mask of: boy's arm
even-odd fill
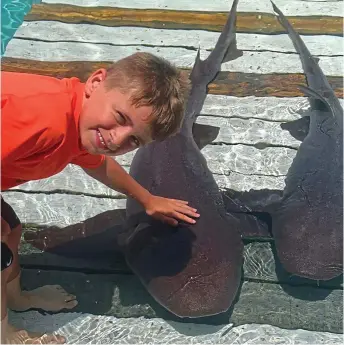
[[[137,200],[145,209],[147,214],[171,225],[177,225],[178,223],[177,219],[190,223],[195,223],[195,220],[187,216],[196,217],[200,216],[196,212],[197,210],[187,205],[187,201],[164,198],[152,195],[149,191],[144,188],[138,183],[122,168],[120,164],[110,157],[107,156],[102,164],[98,168],[92,169],[83,169],[87,174],[113,189]]]

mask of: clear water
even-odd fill
[[[117,319],[113,317],[74,313],[62,313],[44,315],[31,311],[24,313],[9,313],[14,325],[33,331],[39,331],[56,332],[66,336],[70,344],[85,343],[117,344],[124,343],[160,343],[164,344],[171,343],[208,343],[242,344],[246,343],[257,344],[320,344],[342,344],[342,335],[323,332],[311,332],[303,330],[287,330],[267,325],[245,325],[234,328],[230,325],[219,326],[195,325],[191,324],[183,325],[158,319],[130,318]],[[41,2],[41,0],[1,0],[1,56],[4,55],[7,45],[23,22],[24,18],[31,8],[32,4]],[[235,170],[239,172],[240,183],[247,184],[248,180],[241,178],[247,171],[240,171],[248,167],[251,173],[253,168],[258,170],[262,169],[260,156],[253,158],[251,156],[245,157],[244,152],[237,151],[237,156],[229,157],[234,162]],[[56,219],[52,217],[53,213],[50,213],[49,217],[60,224],[62,220],[69,224],[73,224],[93,215],[89,214],[70,212],[71,204],[59,207]],[[264,103],[261,107],[268,113],[273,113],[279,116],[290,116],[288,105],[285,106],[285,112],[273,110],[273,105],[270,109]],[[255,110],[249,110],[238,104],[233,113],[240,110],[248,113],[254,113],[258,117],[260,107],[259,103],[254,103]],[[102,203],[91,209],[96,214],[107,210],[107,206]],[[221,168],[228,170],[228,159],[223,159]],[[30,214],[34,222],[42,217],[34,212]],[[49,184],[53,186],[58,184],[58,180],[50,179]],[[184,327],[189,331],[181,333],[175,330]],[[40,212],[52,212],[49,207],[44,210],[40,207]],[[220,110],[212,109],[208,113],[213,113]],[[108,209],[113,209],[113,202],[110,203]],[[238,188],[242,188],[239,182],[235,181]],[[278,104],[280,108],[283,100],[279,100]],[[280,132],[276,132],[276,136],[280,139]],[[215,163],[209,160],[209,164],[219,163],[218,159]],[[278,157],[273,157],[272,161],[276,162]],[[82,191],[88,185],[85,181]],[[22,219],[28,216],[23,212]],[[81,219],[72,219],[72,217],[81,217]],[[277,174],[284,174],[279,170]],[[84,3],[90,5],[91,1]],[[219,102],[215,105],[219,108]],[[65,208],[69,212],[63,212]],[[27,218],[25,222],[31,222]],[[253,180],[250,175],[249,180]],[[101,187],[97,186],[94,190]]]
[[[42,1],[40,0],[1,0],[1,56],[3,56],[5,52],[7,45],[14,35],[16,31],[22,23],[26,14],[31,10],[32,4],[39,3]]]

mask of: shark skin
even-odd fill
[[[190,76],[192,87],[186,108],[184,122],[178,134],[162,142],[154,142],[138,150],[131,164],[130,174],[142,185],[155,195],[186,200],[201,213],[195,225],[180,223],[176,228],[154,220],[146,214],[144,210],[135,200],[127,198],[127,234],[122,244],[127,263],[156,301],[168,311],[181,318],[194,318],[210,316],[226,312],[231,306],[239,289],[242,271],[243,249],[240,227],[255,226],[255,222],[250,222],[238,217],[234,214],[227,214],[221,193],[193,136],[193,126],[201,110],[207,94],[207,85],[215,78],[221,67],[221,63],[243,54],[236,49],[236,11],[238,0],[234,0],[228,19],[215,47],[206,60],[202,61],[198,52],[194,66]]]
[[[309,97],[311,108],[309,132],[301,144],[286,177],[286,184],[282,198],[276,205],[271,215],[272,219],[272,232],[275,242],[278,257],[286,270],[291,274],[315,280],[329,280],[338,276],[343,273],[343,110],[339,101],[329,84],[318,63],[318,59],[313,58],[301,38],[296,32],[281,11],[272,3],[274,10],[278,15],[278,20],[288,33],[301,60],[308,86],[300,86],[301,90]]]

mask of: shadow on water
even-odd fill
[[[195,241],[196,237],[189,227],[181,225],[175,228],[154,221],[149,223],[140,223],[130,235],[123,241],[125,245],[125,252],[128,263],[133,266],[148,285],[155,277],[169,277],[174,276],[182,271],[186,267],[192,256],[192,243]]]
[[[96,258],[107,257],[111,253],[116,255],[120,250],[118,243],[119,236],[125,232],[123,225],[125,218],[125,209],[107,211],[90,218],[82,222],[70,225],[63,228],[52,226],[33,231],[29,229],[24,230],[24,240],[32,246],[42,251],[59,255],[70,258]]]
[[[283,123],[279,126],[284,130],[287,130],[296,140],[303,141],[307,135],[309,131],[310,117],[306,115],[310,113],[308,112],[307,112],[303,114],[304,116],[296,120],[285,123]]]

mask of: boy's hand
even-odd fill
[[[179,220],[189,223],[194,224],[195,220],[189,217],[200,217],[196,212],[197,210],[189,206],[187,201],[164,198],[153,195],[132,178],[120,165],[120,164],[110,157],[106,157],[102,165],[95,169],[84,169],[87,174],[113,189],[133,198],[139,202],[145,209],[147,214],[154,218],[173,226],[177,226]]]
[[[195,217],[199,217],[199,213],[196,213],[197,210],[187,205],[189,202],[185,201],[165,198],[157,196],[151,195],[148,199],[145,204],[146,213],[154,218],[173,226],[178,226],[178,219],[193,224],[197,221],[187,216]]]

